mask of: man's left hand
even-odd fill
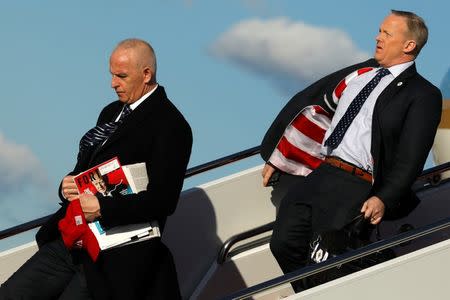
[[[274,167],[267,163],[266,163],[262,171],[263,182],[263,186],[266,187],[269,181],[270,177],[274,174],[275,170],[275,168]]]
[[[93,221],[97,218],[101,216],[100,211],[100,207],[99,202],[96,196],[83,193],[79,195],[79,198],[82,210],[84,213],[85,217],[88,222],[92,222]]]
[[[385,206],[381,199],[376,196],[372,196],[367,200],[364,203],[361,210],[361,213],[364,213],[364,218],[369,219],[371,224],[375,225],[379,223],[381,223],[380,222],[384,215],[385,210]]]

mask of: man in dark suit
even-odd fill
[[[147,42],[130,38],[119,43],[110,57],[111,86],[116,92],[119,100],[107,105],[101,112],[97,122],[97,130],[93,129],[82,138],[76,166],[70,174],[63,178],[60,188],[62,207],[39,231],[36,237],[40,250],[1,287],[0,298],[17,299],[179,299],[180,295],[175,268],[171,254],[160,238],[156,238],[101,252],[95,264],[83,249],[67,251],[62,242],[57,223],[65,216],[65,209],[70,201],[79,198],[85,217],[88,221],[99,220],[104,227],[147,222],[157,220],[162,231],[167,217],[174,212],[182,186],[192,146],[192,135],[190,127],[182,115],[168,99],[164,90],[156,81],[156,59],[153,49]],[[146,191],[127,195],[114,194],[110,197],[78,194],[73,176],[116,156],[123,165],[145,162],[149,179]],[[105,123],[114,130],[104,138],[101,133]]]
[[[279,114],[263,140],[261,154],[267,163],[263,170],[263,184],[267,184],[274,171],[285,168],[276,157],[281,152],[284,156],[284,162],[291,163],[294,156],[287,146],[279,147],[286,128],[302,110],[316,104],[315,113],[324,108],[324,115],[331,116],[329,127],[324,129],[321,152],[323,162],[316,168],[311,167],[299,175],[308,175],[291,189],[281,201],[271,241],[271,250],[284,272],[291,272],[305,265],[311,233],[342,228],[360,213],[372,224],[377,224],[384,218],[395,218],[408,213],[418,200],[411,192],[411,186],[423,167],[434,138],[441,114],[442,96],[438,89],[417,73],[414,61],[427,40],[428,30],[423,20],[413,13],[393,10],[383,21],[377,36],[374,59],[341,70],[323,78],[295,96]],[[346,86],[335,109],[331,96],[344,81]],[[318,124],[311,114],[307,116],[312,123]],[[299,151],[296,157],[303,157],[304,152]],[[294,284],[294,289],[301,290],[301,286]]]

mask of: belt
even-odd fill
[[[333,166],[343,170],[368,182],[372,183],[372,175],[368,172],[345,161],[339,158],[331,156],[327,156],[324,161],[329,164]]]

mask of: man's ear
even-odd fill
[[[407,40],[404,45],[404,52],[408,54],[412,53],[416,48],[416,42],[413,40]]]
[[[144,82],[147,84],[151,82],[153,75],[152,71],[150,67],[145,67],[143,71],[144,75]]]

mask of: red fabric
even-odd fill
[[[367,68],[362,68],[355,71],[346,76],[346,77],[339,82],[335,89],[333,93],[333,98],[336,104],[342,95],[343,92],[347,86],[350,81],[356,77],[365,73],[372,70],[374,68],[370,67],[365,67]]]
[[[64,244],[68,249],[72,249],[76,246],[80,246],[87,251],[94,262],[97,260],[100,250],[100,248],[97,240],[87,224],[86,220],[82,211],[79,199],[71,201],[67,209],[65,217],[59,221],[58,226],[59,230],[61,233]]]
[[[279,169],[285,172],[292,174],[306,176],[321,164],[323,158],[320,154],[320,149],[326,132],[331,122],[332,115],[327,111],[318,105],[312,105],[304,108],[300,112],[286,128],[281,139],[277,145],[276,150],[272,154],[269,161]],[[373,69],[372,67],[368,67],[359,69],[351,73],[341,80],[335,88],[332,95],[334,103],[337,104],[348,83],[353,79]]]
[[[293,126],[300,132],[318,143],[322,143],[326,131],[327,130],[322,128],[309,119],[303,114],[299,114],[299,116],[292,122],[292,126]],[[317,112],[317,108],[315,107],[315,108]]]
[[[317,158],[304,151],[293,145],[283,136],[277,147],[281,154],[288,159],[301,163],[305,165],[309,166],[314,169],[318,167],[322,163],[322,159]]]

